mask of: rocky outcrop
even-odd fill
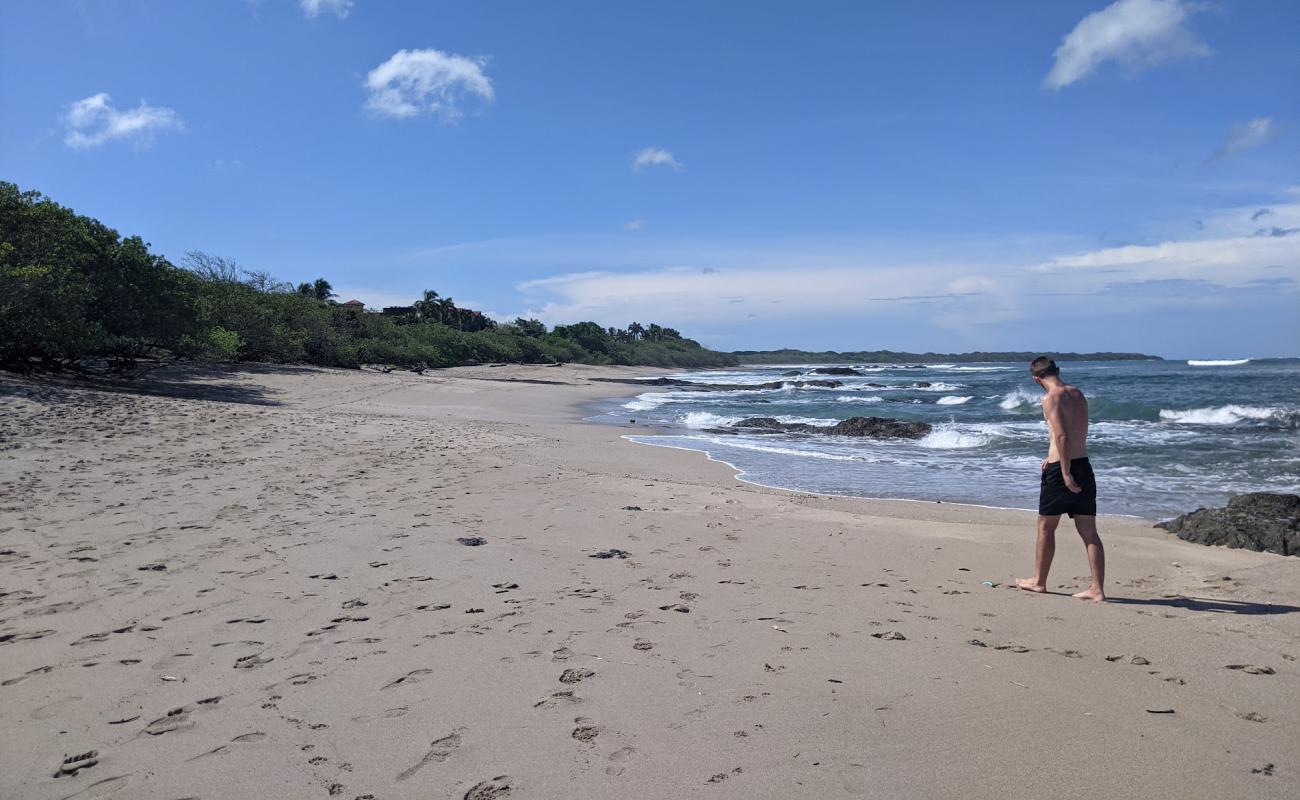
[[[849,376],[860,376],[864,373],[849,367],[820,367],[811,371],[815,374]]]
[[[1300,494],[1249,493],[1233,497],[1225,508],[1201,509],[1155,525],[1189,542],[1271,552],[1283,555],[1300,556]]]
[[[803,433],[884,439],[893,438],[918,439],[930,433],[932,425],[922,422],[906,422],[888,418],[874,417],[851,417],[831,426],[820,426],[803,423],[785,423],[770,417],[754,417],[741,420],[725,428],[707,429],[711,433],[734,434],[744,433],[755,434]]]

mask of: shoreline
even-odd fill
[[[1038,785],[1071,787],[1087,777],[1098,796],[1284,798],[1300,789],[1290,756],[1300,745],[1300,559],[1193,545],[1124,518],[1105,518],[1111,602],[1099,605],[1069,599],[1087,572],[1081,547],[1064,532],[1046,597],[1007,587],[1033,563],[1033,512],[920,501],[845,498],[753,486],[710,457],[624,441],[629,427],[582,420],[582,403],[618,394],[589,377],[649,373],[648,369],[511,367],[450,369],[427,377],[298,367],[256,367],[157,374],[125,393],[0,376],[4,508],[0,509],[0,722],[12,733],[0,747],[0,794],[41,800],[118,793],[124,797],[221,797],[463,798],[496,783],[515,797],[1028,797],[1021,773],[1032,763]],[[66,755],[93,752],[97,763],[55,778]]]

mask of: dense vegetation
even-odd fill
[[[955,354],[951,353],[913,353],[887,350],[843,352],[829,351],[815,352],[791,349],[767,351],[736,351],[732,354],[744,364],[824,364],[863,363],[886,364],[891,363],[1028,361],[1042,354],[1037,352],[975,352]],[[1075,361],[1111,361],[1162,360],[1159,356],[1130,353],[1051,353],[1052,357],[1060,362]]]
[[[414,368],[450,366],[474,362],[581,363],[700,367],[733,365],[735,357],[706,349],[671,328],[635,323],[621,330],[586,321],[549,330],[538,320],[520,319],[504,325],[428,290],[413,304],[375,312],[338,303],[327,279],[293,285],[200,252],[190,252],[180,267],[153,253],[139,236],[123,237],[97,220],[74,213],[35,192],[24,192],[12,183],[0,182],[0,368],[17,370],[70,368],[94,359],[122,367],[148,358],[299,363],[344,367],[375,363]]]

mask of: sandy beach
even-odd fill
[[[590,379],[649,374],[645,369],[511,366],[448,369],[430,376],[288,367],[158,371],[129,390],[0,376],[0,798],[373,798],[1095,798],[1292,798],[1300,795],[1300,559],[1185,544],[1137,519],[1102,517],[1111,601],[1097,606],[1068,597],[1088,584],[1083,549],[1065,522],[1048,596],[1008,588],[1032,569],[1033,514],[944,504],[819,497],[748,485],[701,454],[633,444],[620,437],[645,429],[582,423],[582,404],[636,390]]]

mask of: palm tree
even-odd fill
[[[457,309],[451,297],[445,297],[436,301],[438,319],[442,322],[450,325],[454,323],[457,318]]]
[[[317,300],[326,301],[338,295],[333,292],[331,284],[325,278],[317,278],[312,287],[314,296]]]

